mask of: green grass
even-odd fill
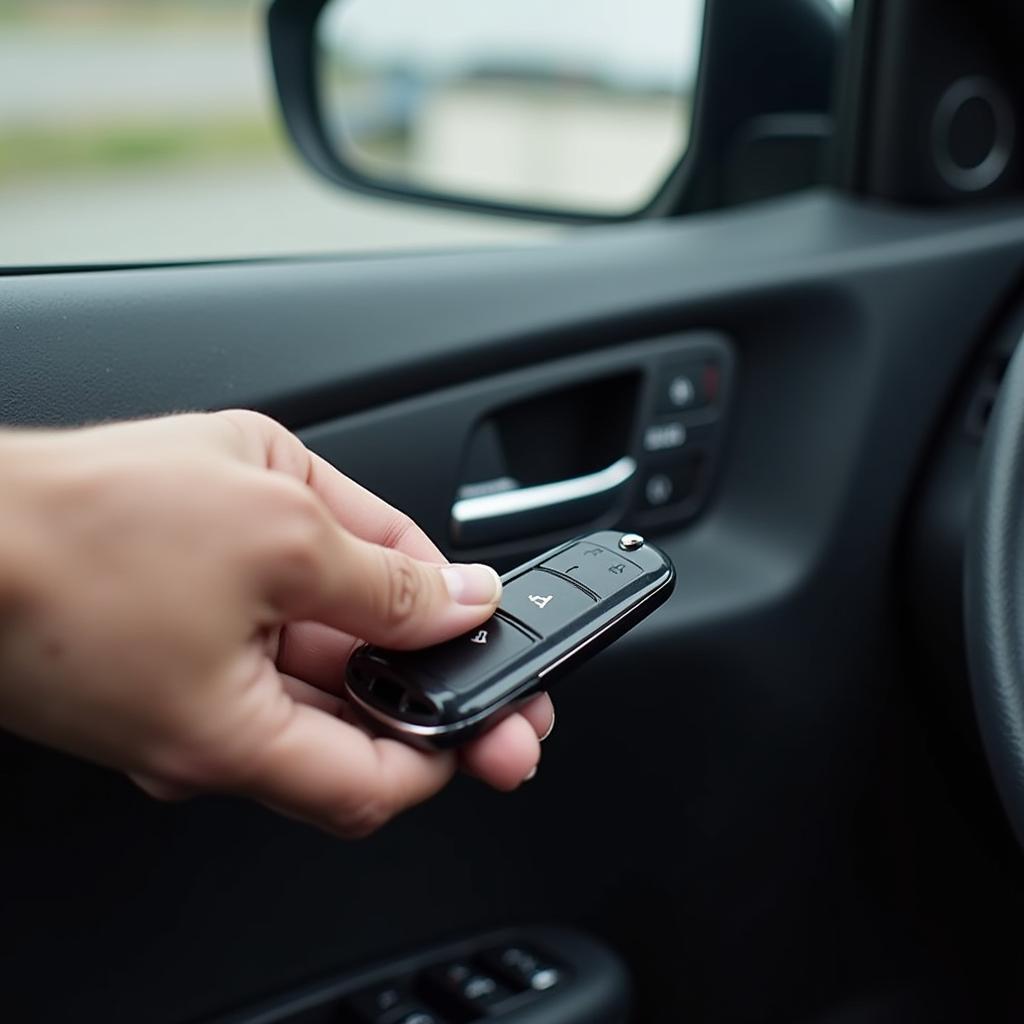
[[[104,171],[172,163],[205,163],[266,155],[282,145],[276,125],[261,119],[223,118],[217,120],[136,124],[120,123],[84,127],[75,125],[65,129],[25,127],[6,128],[0,134],[0,181],[48,172]]]

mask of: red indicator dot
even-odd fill
[[[706,401],[712,403],[718,401],[721,381],[721,375],[719,367],[715,364],[707,364],[704,368],[702,378],[702,388]]]

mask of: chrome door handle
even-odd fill
[[[454,502],[451,511],[452,535],[457,542],[467,545],[481,545],[584,523],[610,510],[635,474],[638,463],[631,457],[625,456],[601,470],[575,478],[459,499]]]

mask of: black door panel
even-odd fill
[[[92,419],[239,405],[262,408],[294,428],[454,383],[576,352],[696,326],[748,333],[783,328],[796,307],[804,316],[831,303],[860,303],[862,290],[881,275],[894,288],[893,274],[926,274],[935,293],[943,265],[955,276],[960,304],[1000,295],[1013,268],[1001,256],[1019,243],[1020,226],[1007,207],[972,213],[926,214],[887,210],[818,193],[721,214],[695,216],[680,222],[648,222],[580,233],[544,247],[444,255],[325,259],[14,276],[0,279],[5,357],[3,414],[8,423],[76,423]],[[964,273],[979,275],[983,292],[958,285]]]
[[[630,344],[685,330],[723,331],[736,347],[736,377],[722,461],[709,503],[695,525],[659,534],[680,575],[675,594],[663,611],[568,682],[555,694],[560,716],[536,781],[504,798],[465,780],[364,843],[344,844],[241,804],[214,798],[174,807],[153,804],[113,775],[4,739],[0,781],[6,824],[2,846],[4,1003],[11,1021],[77,1019],[160,1024],[201,1019],[301,982],[460,932],[544,920],[590,928],[627,958],[642,1021],[791,1021],[866,998],[916,1002],[919,992],[938,993],[934,1019],[967,1019],[982,982],[1000,1000],[998,973],[1016,952],[999,942],[1018,907],[952,809],[904,695],[911,675],[892,593],[895,539],[912,480],[955,384],[996,309],[1017,287],[1024,248],[1024,210],[1005,208],[930,215],[888,211],[819,194],[692,220],[588,232],[544,248],[446,255],[29,275],[0,279],[3,358],[0,412],[7,423],[68,423],[181,409],[248,405],[276,414],[359,479],[400,504],[446,543],[450,503],[475,409],[564,365],[616,366]],[[971,901],[944,903],[947,878],[974,878]],[[436,461],[422,462],[436,436]]]

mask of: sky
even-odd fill
[[[600,69],[610,75],[637,81],[674,82],[691,81],[697,68],[704,0],[430,0],[332,0],[324,12],[320,39],[342,43],[345,49],[373,58],[406,60],[452,71],[487,58],[549,59]],[[847,11],[853,0],[826,0],[838,9]]]

